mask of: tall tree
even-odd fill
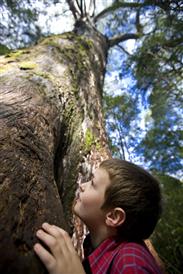
[[[1,110],[0,114],[1,120],[0,142],[1,150],[1,198],[0,207],[1,211],[0,232],[0,254],[1,262],[0,273],[45,273],[44,269],[33,253],[32,247],[35,242],[35,232],[43,221],[54,223],[66,229],[72,228],[71,207],[77,184],[89,178],[93,167],[97,166],[100,161],[110,156],[103,123],[102,104],[102,90],[108,50],[112,47],[130,39],[137,39],[143,36],[140,18],[141,8],[158,5],[160,9],[163,1],[139,1],[135,2],[113,1],[111,5],[99,14],[95,14],[96,1],[90,1],[90,10],[87,10],[85,1],[68,0],[67,2],[75,21],[75,26],[72,32],[46,38],[33,47],[9,53],[0,59],[1,67],[0,85],[1,89],[0,98]],[[133,18],[132,27],[123,33],[119,27],[115,35],[108,37],[97,30],[96,25],[98,21],[111,15],[123,18],[120,23],[124,26],[124,21]],[[4,1],[10,4],[14,1]]]
[[[1,59],[4,70],[1,74],[1,194],[1,248],[0,252],[1,258],[1,272],[12,273],[33,273],[42,273],[31,247],[35,241],[35,232],[43,221],[47,220],[66,228],[64,217],[70,222],[69,216],[78,174],[80,181],[86,173],[89,177],[93,165],[92,162],[96,163],[107,156],[108,152],[102,118],[101,107],[101,92],[106,54],[106,40],[94,31],[90,37],[81,36],[74,32],[43,40],[40,44],[33,48],[12,53]],[[10,249],[6,249],[8,245]]]

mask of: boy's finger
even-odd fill
[[[44,223],[41,227],[45,230],[38,231],[41,235],[37,236],[47,245],[48,245],[54,257],[56,257],[62,254],[63,255],[67,256],[69,248],[68,247],[67,241],[64,236],[64,234],[59,227],[52,225],[47,224],[49,223]],[[66,233],[64,230],[63,231]]]
[[[63,254],[67,255],[68,253],[68,252],[73,254],[73,256],[76,252],[75,248],[74,247],[71,239],[69,235],[66,231],[59,227],[54,225],[51,225],[47,223],[43,223],[42,226],[43,229],[51,235],[57,239],[57,243],[59,243],[59,249]],[[56,255],[57,255],[58,250],[51,247],[50,248],[55,256]]]
[[[53,268],[55,264],[55,260],[53,256],[44,248],[38,243],[33,246],[35,247],[33,247],[35,252],[46,267],[49,272]]]
[[[57,242],[56,238],[46,232],[42,230],[38,230],[36,233],[36,236],[45,244],[50,248],[51,252],[53,252],[54,248],[55,250],[57,246]]]
[[[75,253],[76,253],[76,251],[73,244],[72,240],[68,233],[66,231],[59,227],[57,227],[57,228],[64,239],[66,245],[70,252]]]
[[[54,225],[51,225],[47,223],[43,223],[43,225],[42,226],[44,230],[57,239],[58,242],[59,240],[59,244],[60,242],[63,248],[64,248],[68,246],[68,244],[66,244],[70,241],[71,243],[71,239],[69,235],[66,231],[59,227]]]
[[[42,226],[43,229],[51,235],[55,237],[55,238],[59,238],[61,235],[62,237],[59,227],[55,226],[56,225],[51,225],[47,223],[43,223]]]

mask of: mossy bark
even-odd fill
[[[41,41],[34,47],[27,49],[23,49],[0,58],[0,122],[0,196],[0,273],[31,273],[38,274],[45,273],[45,270],[33,252],[33,245],[37,240],[35,236],[36,231],[44,221],[58,225],[71,232],[72,228],[71,209],[75,190],[77,186],[77,181],[86,179],[90,176],[91,168],[103,159],[109,156],[101,108],[102,89],[106,58],[107,46],[105,38],[97,34],[90,37],[80,36],[72,32],[50,37]]]

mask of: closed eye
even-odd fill
[[[94,176],[95,175],[91,174],[91,184],[94,188],[95,185],[94,182]]]

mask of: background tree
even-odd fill
[[[138,7],[138,12],[135,18],[131,15],[131,21],[135,19],[137,29],[140,29],[142,36],[138,41],[133,53],[129,53],[122,43],[117,46],[124,53],[117,53],[116,48],[112,58],[116,60],[119,73],[117,79],[118,83],[117,90],[123,92],[123,88],[124,77],[128,82],[128,86],[126,90],[131,98],[136,98],[136,108],[141,109],[141,113],[137,112],[135,120],[142,119],[142,109],[143,111],[144,121],[141,127],[141,134],[136,134],[136,142],[130,144],[131,150],[131,158],[142,161],[149,168],[176,175],[180,178],[182,177],[182,154],[181,150],[182,136],[182,130],[183,126],[182,121],[182,53],[183,32],[182,34],[183,16],[182,5],[180,1],[153,1],[154,4],[149,7],[150,1],[145,1],[142,3],[132,3],[128,5]],[[112,18],[107,27],[111,30],[120,28],[121,21],[115,20]],[[122,11],[118,11],[117,17],[121,15],[123,25],[127,22],[125,16],[122,15]],[[114,141],[115,144],[119,144],[117,134]],[[130,18],[129,10],[126,10],[126,16]],[[138,130],[140,123],[132,128]],[[126,7],[124,0],[122,6]],[[110,69],[112,64],[108,65]],[[145,20],[143,16],[147,16]],[[121,63],[118,59],[122,60]],[[131,83],[129,81],[130,77]]]
[[[166,175],[156,173],[162,184],[164,196],[164,212],[162,217],[153,235],[152,236],[152,240],[161,255],[163,260],[165,263],[168,274],[169,273],[181,274],[183,265],[182,261],[183,253],[183,230],[182,225],[183,217],[182,219],[181,209],[183,205],[182,199],[183,193],[183,184],[178,180],[173,177]]]
[[[32,251],[32,246],[35,241],[34,234],[41,223],[46,220],[67,228],[64,218],[72,230],[71,206],[77,184],[89,178],[92,168],[97,165],[103,159],[110,156],[107,144],[107,139],[103,124],[102,105],[102,92],[108,52],[113,47],[117,46],[124,56],[119,75],[120,80],[129,73],[137,78],[136,86],[132,88],[130,95],[124,94],[118,98],[107,98],[112,113],[106,115],[115,117],[119,132],[123,135],[127,152],[132,142],[136,147],[139,141],[134,140],[134,127],[128,138],[124,136],[134,125],[132,120],[138,113],[139,105],[131,109],[137,91],[148,91],[149,75],[141,79],[140,73],[144,67],[144,63],[140,61],[146,52],[145,47],[148,39],[154,32],[158,32],[158,20],[162,15],[168,18],[173,12],[179,13],[181,6],[181,1],[111,1],[111,5],[96,13],[97,1],[90,1],[89,5],[84,1],[63,1],[67,8],[72,13],[75,24],[73,31],[65,34],[44,39],[37,44],[37,37],[50,34],[39,27],[37,21],[42,8],[35,7],[35,1],[19,1],[3,1],[1,5],[3,20],[0,25],[2,44],[6,41],[8,47],[13,48],[36,42],[36,46],[9,53],[0,59],[1,65],[1,137],[1,194],[2,192],[1,209],[1,271],[8,273],[45,273]],[[138,39],[136,54],[130,57],[131,71],[125,56],[130,56],[125,47],[124,42],[133,39]],[[126,102],[126,107],[118,106],[117,101],[121,104]],[[10,246],[10,250],[4,253],[6,245]],[[149,23],[156,28],[148,30]],[[51,5],[49,1],[44,1],[45,5]],[[139,134],[140,141],[145,136]],[[4,52],[10,50],[2,47]],[[60,1],[52,1],[57,5]],[[146,99],[148,108],[150,101]],[[161,66],[160,54],[158,61]],[[9,41],[9,35],[14,38]],[[115,112],[111,105],[115,105]],[[7,21],[10,27],[6,27]],[[12,29],[16,35],[12,35]],[[119,118],[123,121],[118,123]]]
[[[123,159],[127,159],[132,161],[132,155],[134,155],[131,150],[137,143],[137,137],[140,133],[139,132],[140,128],[138,126],[138,121],[136,118],[139,111],[137,107],[136,100],[131,97],[128,93],[124,93],[121,95],[113,95],[113,96],[106,94],[104,97],[104,108],[106,124],[106,128],[110,135],[110,148],[114,157],[117,157]]]
[[[145,92],[149,92],[149,96],[148,101],[151,114],[151,119],[149,122],[149,128],[141,143],[139,144],[137,152],[141,152],[145,158],[145,160],[149,162],[150,168],[158,170],[163,172],[175,174],[181,171],[182,167],[182,155],[181,151],[182,133],[183,126],[182,119],[182,86],[183,66],[182,59],[183,51],[182,47],[183,39],[183,33],[182,29],[183,23],[183,11],[179,1],[168,1],[162,5],[160,9],[152,11],[152,17],[155,11],[157,16],[152,19],[152,31],[143,37],[143,45],[139,48],[131,59],[132,62],[135,61],[133,71],[137,80],[138,87]]]

